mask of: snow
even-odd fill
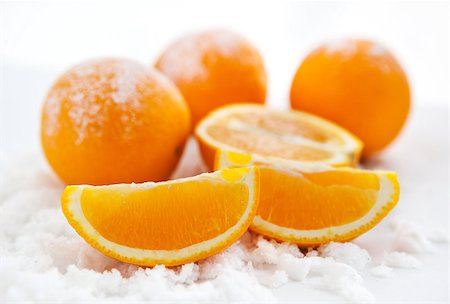
[[[391,229],[395,236],[396,250],[409,253],[432,252],[436,250],[434,244],[433,246],[433,241],[438,241],[442,238],[445,242],[445,237],[437,231],[426,232],[426,230],[424,227],[420,227],[417,223],[412,223],[403,218],[399,217],[395,219],[390,221],[389,225]]]
[[[387,252],[381,263],[374,263],[368,251],[354,243],[332,243],[315,248],[300,249],[296,245],[270,240],[251,232],[245,233],[240,240],[223,252],[199,262],[172,268],[161,267],[145,268],[120,262],[105,256],[92,248],[74,232],[61,213],[59,199],[64,186],[56,178],[40,156],[33,155],[26,157],[13,157],[4,162],[0,169],[0,273],[5,275],[0,276],[0,302],[23,300],[45,302],[57,299],[64,302],[77,302],[115,300],[120,301],[154,301],[207,302],[216,301],[277,302],[275,291],[293,282],[297,282],[309,288],[334,294],[346,301],[357,303],[373,303],[376,299],[365,283],[365,273],[380,278],[395,277],[397,268],[409,268],[413,270],[420,267],[421,262],[414,254],[396,251]],[[446,238],[432,237],[406,220],[393,221],[389,226],[399,247],[405,248],[404,239],[412,239],[422,244],[433,244]],[[195,175],[206,168],[200,163],[196,143],[191,140],[175,176]]]
[[[393,269],[385,265],[379,265],[370,269],[370,273],[374,276],[378,277],[383,278],[391,277],[392,275]]]
[[[416,258],[404,252],[402,252],[394,251],[387,254],[384,259],[384,263],[388,266],[396,268],[420,268],[421,266],[421,262]]]
[[[319,249],[322,253],[321,255],[325,257],[330,257],[334,259],[338,262],[341,262],[351,266],[356,269],[360,270],[365,268],[368,263],[370,263],[371,259],[369,253],[365,250],[352,243],[339,243],[333,242],[325,246],[321,246]]]

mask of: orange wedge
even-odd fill
[[[146,266],[161,264],[172,266],[196,261],[222,251],[238,239],[248,228],[256,212],[259,192],[259,172],[256,167],[227,169],[182,179],[156,183],[128,184],[121,184],[106,186],[90,186],[86,185],[68,186],[62,194],[61,202],[64,215],[75,230],[92,246],[104,254],[125,262]]]
[[[344,129],[330,122],[313,115],[297,111],[282,111],[272,110],[260,105],[248,104],[236,104],[223,107],[211,113],[198,124],[195,131],[196,136],[199,141],[203,159],[211,170],[214,165],[214,157],[218,149],[242,153],[248,153],[275,158],[297,161],[312,164],[327,164],[335,166],[343,166],[354,165],[358,163],[362,147],[361,141]]]
[[[258,165],[260,169],[260,200],[257,212],[250,229],[262,234],[279,240],[292,242],[304,246],[318,245],[332,241],[348,241],[371,229],[384,218],[399,200],[399,186],[395,172],[384,171],[371,171],[349,168],[337,168],[321,165],[307,165],[290,161],[274,162],[269,159],[252,155],[218,151],[215,165],[219,168],[234,166]]]

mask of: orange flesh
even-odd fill
[[[208,180],[189,183],[173,183],[139,190],[135,188],[127,189],[123,187],[116,190],[109,188],[91,190],[87,187],[83,192],[81,198],[81,206],[86,218],[95,229],[107,240],[123,245],[135,248],[166,250],[176,250],[213,238],[223,233],[238,222],[247,207],[249,192],[245,185],[236,183],[231,184],[219,183],[214,183]],[[216,216],[223,213],[223,217]],[[228,193],[233,193],[232,197]]]
[[[277,134],[294,135],[322,143],[333,141],[337,141],[338,143],[342,143],[342,140],[338,137],[333,136],[333,134],[328,134],[329,132],[322,129],[318,126],[288,115],[282,115],[272,112],[259,112],[255,111],[250,113],[234,113],[228,116],[227,119],[236,119],[251,125]]]
[[[352,172],[332,171],[309,173],[289,173],[269,168],[260,168],[260,201],[257,214],[263,219],[277,225],[289,228],[303,230],[313,230],[346,224],[355,221],[370,210],[376,201],[379,182],[376,174],[368,172]]]
[[[276,156],[291,160],[304,161],[312,161],[328,158],[332,155],[326,151],[301,145],[297,143],[290,142],[282,138],[281,129],[278,133],[274,131],[268,134],[266,132],[261,133],[256,130],[248,129],[231,129],[226,123],[209,126],[206,131],[209,135],[215,139],[220,141],[224,144],[251,153],[255,153],[267,156]]]

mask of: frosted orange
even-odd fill
[[[167,179],[178,162],[190,129],[190,116],[188,107],[178,89],[164,76],[157,71],[130,60],[120,59],[101,59],[82,63],[70,69],[60,77],[51,88],[43,105],[41,120],[41,140],[44,152],[51,166],[64,182],[71,184],[92,184],[96,185],[125,182],[159,181]]]
[[[402,128],[408,115],[410,107],[410,90],[406,74],[394,56],[382,46],[374,42],[366,40],[350,39],[325,44],[311,52],[303,61],[295,74],[290,91],[290,99],[292,108],[309,112],[318,115],[335,122],[351,131],[364,142],[363,156],[369,156],[381,150],[391,143],[397,136]]]
[[[265,103],[267,84],[265,68],[261,57],[257,49],[244,38],[238,34],[227,30],[209,30],[202,32],[194,33],[180,38],[167,47],[155,63],[155,67],[170,78],[177,85],[189,105],[192,115],[194,125],[212,110],[225,104],[242,102],[251,103]]]

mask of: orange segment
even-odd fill
[[[284,241],[294,242],[304,246],[315,245],[332,241],[345,241],[355,238],[375,226],[396,204],[399,198],[399,186],[395,172],[373,171],[354,169],[335,168],[323,165],[306,165],[298,162],[286,161],[275,161],[271,159],[253,155],[219,151],[216,158],[216,168],[235,166],[242,166],[254,164],[260,166],[260,200],[257,214],[252,224],[251,229],[262,234]]]
[[[235,168],[204,174],[194,177],[159,183],[125,184],[98,187],[85,185],[67,187],[62,196],[62,205],[64,213],[69,222],[82,237],[95,248],[107,255],[126,262],[147,266],[159,264],[174,265],[195,261],[218,252],[229,246],[243,234],[250,224],[256,211],[258,195],[258,171],[254,168]]]
[[[259,105],[241,104],[224,107],[213,112],[200,122],[196,129],[196,135],[199,141],[203,157],[208,166],[212,169],[215,152],[219,149],[241,153],[249,153],[262,156],[297,161],[314,164],[320,163],[338,166],[357,164],[362,146],[361,142],[351,134],[338,126],[312,115],[296,111],[281,111],[271,110]]]
[[[230,227],[236,224],[246,209],[249,196],[249,190],[246,184],[213,184],[209,181],[199,181],[195,183],[176,183],[170,186],[170,196],[167,196],[167,187],[161,187],[126,190],[118,192],[107,189],[98,189],[86,188],[82,195],[81,206],[86,218],[98,232],[108,240],[135,248],[172,250],[182,248],[214,237],[223,233]],[[225,197],[229,192],[233,193],[227,205],[216,202],[198,208],[198,201],[209,202],[213,196]],[[195,216],[203,221],[194,221],[189,217],[183,218],[182,221],[173,222],[173,214],[166,211],[173,210],[187,215],[195,209]],[[218,214],[226,214],[226,208],[231,208],[234,213],[226,217],[217,217]],[[119,214],[127,215],[121,218],[119,226],[115,217]],[[179,232],[189,228],[193,233],[186,235]],[[164,234],[151,233],[161,229],[164,228]],[[152,197],[151,204],[142,204],[150,197]],[[93,206],[92,202],[97,202]]]
[[[357,220],[374,206],[379,188],[379,182],[375,173],[360,171],[348,173],[354,176],[346,182],[327,179],[330,172],[322,172],[306,173],[284,171],[267,167],[261,169],[261,196],[258,214],[262,219],[277,225],[287,226],[293,229],[310,230],[347,224]],[[371,184],[375,180],[374,188],[361,188],[351,182],[353,180],[369,180],[366,184]],[[332,172],[335,176],[342,174],[341,170]],[[318,179],[319,183],[313,182]]]

